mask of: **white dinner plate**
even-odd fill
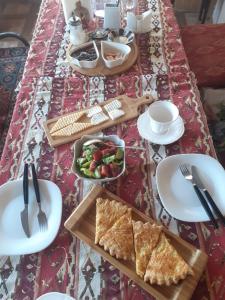
[[[52,243],[56,236],[60,225],[62,212],[62,198],[61,193],[57,185],[50,181],[38,179],[41,199],[41,205],[48,219],[48,228],[46,231],[40,232],[37,218],[38,207],[34,190],[32,180],[29,180],[29,203],[28,207],[29,215],[29,225],[31,234],[31,238],[27,238],[23,230],[20,217],[20,213],[24,209],[23,188],[23,179],[13,181],[9,181],[0,187],[0,255],[20,255],[38,252],[42,250]]]
[[[75,299],[66,294],[55,292],[49,292],[51,293],[47,293],[42,295],[35,300],[75,300]]]
[[[155,144],[166,145],[170,144],[176,141],[183,135],[184,131],[184,124],[183,119],[179,116],[177,120],[171,125],[166,133],[161,134],[157,134],[152,131],[148,115],[148,111],[147,111],[142,114],[139,117],[137,121],[137,127],[140,135],[145,139]]]
[[[195,193],[191,183],[184,178],[179,169],[179,165],[186,163],[186,164],[193,165],[197,167],[200,178],[223,214],[225,214],[225,171],[219,162],[215,159],[207,155],[199,154],[182,154],[178,155],[175,155],[168,157],[161,161],[157,167],[156,174],[156,181],[159,195],[163,205],[170,215],[180,220],[193,222],[208,221],[209,219],[196,194]]]

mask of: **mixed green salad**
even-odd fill
[[[81,155],[76,161],[77,166],[80,171],[85,177],[89,178],[98,179],[114,177],[118,176],[121,172],[123,168],[124,160],[124,152],[123,147],[118,147],[113,141],[107,140],[103,140],[105,141],[94,142],[90,144],[85,144],[82,146],[82,150]]]

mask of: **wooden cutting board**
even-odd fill
[[[102,123],[88,128],[73,135],[69,136],[65,136],[55,137],[51,136],[50,131],[51,129],[60,117],[69,115],[73,113],[73,112],[51,119],[50,119],[43,123],[43,126],[50,145],[54,147],[73,141],[80,138],[84,135],[89,135],[102,130],[109,127],[113,126],[131,119],[137,117],[139,113],[138,109],[141,105],[153,103],[153,99],[151,95],[147,95],[137,98],[130,98],[125,95],[121,95],[115,98],[112,98],[99,104],[102,107],[108,103],[116,99],[120,100],[121,104],[122,104],[122,108],[125,113],[123,116],[115,120],[110,119]],[[78,122],[90,122],[90,118],[85,115],[80,118]],[[91,107],[87,107],[87,108],[79,111],[85,111]],[[104,113],[108,113],[103,108]]]
[[[205,253],[194,247],[179,237],[169,231],[165,228],[163,229],[167,237],[178,252],[192,268],[194,272],[194,276],[188,275],[185,280],[181,280],[177,285],[165,286],[151,285],[143,281],[135,272],[135,263],[130,261],[119,260],[113,257],[100,246],[94,243],[95,237],[96,211],[96,199],[99,197],[111,199],[114,199],[123,203],[132,208],[132,217],[135,221],[139,220],[145,222],[153,222],[153,220],[134,208],[117,196],[102,187],[97,185],[91,190],[67,220],[64,225],[72,234],[82,240],[90,246],[113,265],[133,280],[148,292],[159,300],[186,300],[190,299],[193,292],[207,263],[207,256]]]

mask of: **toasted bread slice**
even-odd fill
[[[159,240],[160,234],[162,230],[162,226],[157,226],[159,225],[149,223],[149,222],[144,224],[143,222],[139,221],[135,222],[133,221],[134,245],[135,247],[136,259],[136,273],[142,278],[143,278],[146,271],[147,265],[148,263],[153,250],[156,246]]]
[[[133,233],[132,222],[131,209],[129,208],[127,212],[121,217],[116,222],[103,236],[100,240],[99,243],[102,247],[103,246],[105,251],[109,251],[110,255],[114,256],[118,259],[131,260],[135,260],[134,246],[133,241]]]
[[[191,268],[177,252],[173,246],[169,242],[164,233],[161,233],[159,241],[152,253],[150,259],[148,263],[146,272],[144,278],[145,282],[149,281],[151,284],[166,285],[168,286],[174,283],[177,284],[180,279],[184,279],[189,274],[193,275],[193,271]]]
[[[117,201],[100,198],[99,197],[96,201],[96,226],[95,243],[97,244],[102,237],[107,231],[107,230],[111,228],[118,219],[127,212],[128,208],[127,206]]]

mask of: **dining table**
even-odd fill
[[[0,299],[27,300],[35,299],[48,292],[58,292],[65,293],[76,299],[133,299],[138,300],[154,298],[82,241],[72,235],[63,225],[67,219],[93,186],[92,182],[78,178],[71,169],[73,158],[73,141],[54,148],[50,146],[43,127],[43,122],[49,119],[94,105],[123,94],[135,98],[150,94],[157,100],[171,100],[178,108],[185,125],[185,131],[182,137],[174,143],[167,145],[153,144],[139,135],[136,118],[103,130],[103,135],[116,134],[126,142],[126,172],[117,180],[104,183],[106,188],[120,197],[128,203],[208,255],[208,263],[192,296],[194,300],[225,299],[225,231],[223,226],[216,230],[211,222],[186,222],[175,219],[164,209],[157,190],[156,173],[157,165],[165,158],[172,155],[186,153],[197,153],[206,154],[216,158],[216,155],[194,75],[190,69],[182,42],[179,29],[170,0],[138,0],[136,9],[138,14],[151,9],[151,32],[135,34],[139,52],[137,60],[131,68],[122,74],[110,76],[85,76],[72,69],[66,58],[66,52],[69,42],[69,34],[60,0],[42,0],[41,5],[11,122],[0,163],[0,185],[23,177],[24,163],[34,163],[39,178],[52,181],[58,186],[61,192],[63,204],[61,225],[55,240],[45,249],[39,252],[26,255],[0,256]],[[147,108],[146,104],[140,111],[144,112]]]

